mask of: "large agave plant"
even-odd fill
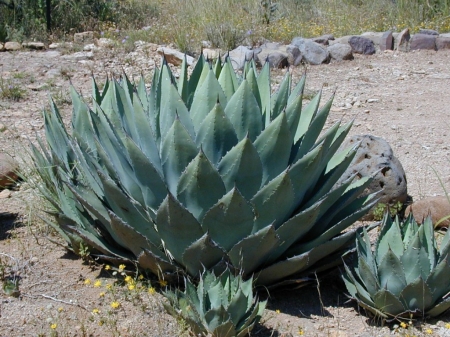
[[[450,232],[446,234],[441,243],[439,249],[436,243],[432,221],[428,217],[420,227],[411,215],[401,224],[398,219],[392,221],[390,217],[386,215],[373,252],[372,251],[368,235],[365,230],[361,236],[357,236],[358,267],[352,272],[346,265],[346,272],[344,278],[347,289],[352,297],[357,301],[359,305],[375,315],[388,319],[419,317],[435,317],[450,308],[450,298],[448,294],[450,290],[450,266],[449,262]]]
[[[267,301],[261,302],[253,296],[253,279],[251,278],[245,282],[240,275],[234,276],[228,269],[217,278],[213,273],[206,272],[200,276],[199,284],[196,286],[187,279],[185,279],[185,291],[183,292],[177,289],[174,291],[166,291],[164,294],[169,302],[163,304],[169,314],[175,317],[183,319],[189,326],[192,332],[197,336],[205,336],[209,333],[214,337],[237,337],[246,336],[260,319],[264,311]]]
[[[276,93],[272,94],[268,65],[258,75],[254,63],[248,63],[241,78],[235,73],[229,61],[212,65],[200,57],[189,79],[185,62],[177,81],[165,62],[160,70],[155,70],[151,89],[147,92],[143,79],[135,86],[124,76],[120,81],[108,80],[101,93],[93,79],[93,106],[89,107],[72,88],[73,112],[71,134],[67,131],[55,104],[44,114],[47,145],[34,150],[34,161],[43,180],[41,191],[54,207],[55,227],[76,252],[81,243],[90,248],[92,254],[118,263],[137,261],[139,266],[166,278],[182,271],[196,278],[204,268],[222,271],[227,266],[242,270],[245,277],[256,272],[258,284],[270,285],[297,274],[328,266],[352,240],[355,231],[341,232],[364,214],[373,204],[373,196],[359,197],[369,182],[366,178],[354,182],[350,179],[336,188],[336,182],[349,165],[355,153],[355,148],[337,151],[351,126],[338,123],[321,133],[332,104],[331,99],[319,110],[320,91],[303,110],[302,95],[305,77],[292,90],[289,72],[285,77]]]

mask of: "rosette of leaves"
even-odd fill
[[[432,221],[428,216],[422,225],[418,225],[411,214],[402,224],[397,218],[393,221],[387,213],[384,218],[381,230],[373,252],[369,239],[368,233],[364,230],[361,236],[357,236],[356,242],[357,246],[358,263],[356,268],[352,271],[349,267],[345,266],[346,271],[343,278],[350,296],[357,301],[359,305],[373,314],[389,320],[398,318],[427,317],[435,317],[450,308],[450,285],[449,281],[450,277],[449,251],[450,247],[450,232],[446,233],[439,247],[436,242]]]
[[[246,336],[260,319],[266,306],[266,301],[260,302],[253,294],[253,277],[244,282],[242,275],[234,276],[228,268],[218,278],[212,273],[207,271],[202,274],[197,286],[185,277],[185,290],[165,291],[164,296],[169,300],[163,305],[169,314],[186,322],[195,336],[205,336],[209,334],[216,337],[236,337]]]
[[[227,267],[242,270],[244,278],[256,272],[258,285],[272,285],[294,275],[299,277],[320,268],[324,269],[340,261],[340,254],[353,240],[355,231],[341,232],[367,212],[376,200],[371,196],[361,196],[370,179],[364,178],[354,182],[350,179],[338,186],[334,186],[355,156],[355,147],[337,151],[350,129],[350,124],[337,123],[322,132],[332,103],[331,99],[320,109],[320,92],[303,108],[302,99],[305,77],[293,88],[289,72],[285,75],[276,92],[272,94],[268,64],[258,74],[254,62],[247,63],[241,77],[235,73],[230,62],[211,64],[201,57],[189,77],[185,61],[177,80],[166,63],[154,72],[151,88],[147,90],[143,80],[134,86],[125,75],[119,80],[107,80],[101,93],[93,79],[93,103],[91,107],[72,89],[73,110],[71,132],[67,131],[57,107],[51,101],[51,109],[44,113],[47,145],[41,142],[40,149],[33,147],[35,165],[42,179],[41,192],[53,205],[51,213],[56,219],[55,227],[76,253],[81,245],[89,248],[90,255],[119,263],[137,263],[141,267],[167,279],[181,272],[197,278],[204,268],[221,272]]]

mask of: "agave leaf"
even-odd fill
[[[437,261],[437,252],[436,241],[434,235],[434,227],[431,218],[427,217],[424,222],[420,227],[419,232],[421,235],[422,246],[429,260],[428,269],[423,268],[424,272],[426,272],[426,276],[423,276],[425,279],[428,275],[430,268],[435,268]]]
[[[247,137],[253,142],[261,132],[263,127],[261,117],[261,112],[257,101],[247,80],[243,80],[234,94],[230,99],[225,108],[225,113],[228,117],[234,127],[238,139],[241,140]]]
[[[404,307],[411,311],[420,310],[423,314],[433,303],[432,298],[432,294],[430,289],[422,277],[418,277],[416,280],[406,286],[402,291],[399,296],[400,301],[403,303]]]
[[[269,64],[270,63],[266,62],[258,76],[257,81],[261,99],[261,108],[262,114],[264,118],[264,123],[265,129],[270,124],[271,120],[271,92],[270,73],[270,69]]]
[[[137,99],[139,100],[145,112],[148,112],[149,106],[147,91],[145,83],[144,75],[143,77],[142,73],[138,84],[136,90]],[[136,96],[135,99],[136,101]]]
[[[158,254],[154,254],[153,251],[143,249],[137,256],[137,261],[140,267],[145,269],[149,269],[153,273],[156,275],[175,273],[177,270],[174,264],[168,261],[165,256]]]
[[[222,68],[218,77],[218,81],[221,86],[228,101],[229,101],[235,92],[238,87],[238,83],[237,79],[236,74],[234,71],[229,58],[227,58]],[[217,77],[217,70],[216,72],[215,71]],[[218,62],[220,63],[219,59]]]
[[[180,177],[177,189],[177,199],[200,221],[208,210],[226,193],[224,184],[218,172],[211,164],[202,151],[200,151],[198,155],[190,162]]]
[[[229,150],[239,142],[233,126],[225,114],[220,104],[216,104],[212,111],[205,118],[200,127],[196,136],[196,143],[199,148],[200,146],[213,165],[217,166],[218,163]]]
[[[233,323],[236,328],[244,316],[249,308],[248,305],[248,296],[243,293],[241,289],[238,289],[234,294],[234,295],[230,302],[228,307],[228,311],[230,314],[230,318]]]
[[[287,104],[288,106],[292,104],[294,101],[298,99],[298,97],[302,97],[303,95],[305,85],[306,81],[306,73],[304,73],[301,78],[300,80],[291,92],[288,99]],[[293,134],[295,135],[295,131]]]
[[[259,107],[260,114],[260,118],[262,123],[264,122],[262,118],[263,111],[262,108],[262,100],[260,94],[256,72],[253,68],[249,68],[251,69],[246,73],[246,75],[245,79],[247,80],[248,84],[251,89],[254,96]]]
[[[369,294],[375,294],[379,289],[380,291],[380,285],[377,278],[377,274],[374,274],[372,267],[366,260],[364,257],[359,256],[358,261],[358,269],[357,273],[359,277],[362,281]]]
[[[187,63],[186,54],[184,54],[184,55],[180,71],[180,75],[178,81],[178,92],[183,102],[187,102],[189,93],[188,86],[188,70],[187,72],[188,67]]]
[[[227,191],[229,191],[233,188],[236,187],[245,198],[251,199],[260,188],[262,180],[263,172],[262,163],[256,150],[252,143],[248,138],[244,138],[224,156],[218,165],[218,170],[224,182]]]
[[[252,231],[254,220],[254,214],[251,206],[243,197],[236,188],[234,188],[224,196],[212,207],[208,211],[203,218],[202,223],[203,230],[209,233],[214,242],[215,242],[227,251],[231,249],[234,245],[244,237],[247,237]]]
[[[204,53],[202,53],[197,61],[197,62],[188,81],[188,98],[187,103],[187,107],[190,109],[192,103],[192,99],[194,94],[197,89],[197,86],[201,84],[200,80],[204,67],[207,67],[207,63],[203,54]]]
[[[448,281],[450,278],[450,267],[448,259],[448,255],[446,258],[439,262],[437,266],[432,270],[430,274],[426,280],[427,285],[429,286],[433,296],[433,302],[435,302],[440,298],[447,294],[450,290],[450,286]]]
[[[378,244],[376,248],[377,256],[377,260],[379,264],[380,264],[386,253],[390,250],[399,258],[403,253],[403,244],[399,225],[397,220],[390,226],[391,222],[392,221],[388,220],[383,226],[380,233],[380,239],[376,241]]]
[[[157,212],[156,227],[160,236],[164,243],[164,247],[173,258],[182,265],[183,259],[183,255],[186,249],[194,242],[203,236],[204,233],[200,225],[193,215],[188,211],[169,193],[161,205]]]
[[[217,328],[228,321],[229,323],[229,315],[225,308],[224,309],[221,305],[220,307],[214,307],[209,310],[205,313],[205,318],[204,318],[207,325],[207,330],[214,335],[216,327]],[[233,335],[226,335],[226,337],[231,336]],[[221,335],[216,335],[217,337]]]
[[[396,295],[392,293],[386,289],[382,289],[373,296],[374,302],[374,307],[385,313],[389,315],[395,316],[405,311],[405,308]]]
[[[190,108],[190,114],[194,127],[195,132],[198,132],[200,126],[205,118],[218,102],[222,105],[222,107],[226,105],[227,100],[225,95],[221,87],[212,70],[208,69],[206,78],[202,84],[196,90],[194,95],[192,104]]]
[[[352,298],[356,299],[361,306],[361,302],[362,303],[368,306],[372,307],[376,306],[370,294],[368,293],[366,288],[361,284],[359,280],[357,280],[346,264],[344,264],[345,272],[343,275],[343,279],[347,289],[349,292]]]
[[[73,104],[72,123],[72,130],[76,140],[82,140],[82,143],[87,145],[87,149],[91,151],[95,151],[96,149],[93,135],[93,131],[91,121],[88,105],[83,101],[81,96],[76,92],[72,85],[70,88],[70,93],[72,100]]]
[[[388,290],[393,295],[398,297],[402,291],[407,285],[402,264],[397,255],[389,247],[384,256],[381,260],[378,265],[378,274],[381,288]],[[382,306],[376,306],[380,308]]]
[[[262,186],[277,176],[286,169],[290,155],[290,134],[288,124],[287,126],[286,114],[282,113],[268,126],[263,130],[254,143],[255,147],[259,154],[263,167],[263,173]],[[272,160],[276,156],[277,160]]]
[[[425,313],[427,317],[436,317],[448,310],[450,307],[450,298],[446,298],[446,299],[436,305]]]
[[[255,270],[263,264],[280,242],[273,226],[270,225],[244,238],[234,246],[228,253],[230,260],[234,267],[241,269],[244,277],[251,274]]]
[[[316,95],[308,104],[302,111],[296,132],[294,138],[294,142],[301,140],[305,135],[305,134],[311,126],[311,122],[315,116],[318,110],[321,97],[323,91],[319,91]]]
[[[217,326],[214,330],[211,335],[213,337],[235,337],[236,335],[235,327],[233,323],[231,321],[227,321],[227,322],[221,324]]]
[[[278,90],[272,97],[271,120],[275,120],[278,116],[285,108],[288,102],[290,92],[290,88],[291,78],[289,70],[285,75],[280,85]]]
[[[254,206],[255,214],[255,222],[253,232],[255,232],[271,224],[277,229],[290,215],[296,205],[294,204],[295,196],[293,188],[288,171],[286,171],[265,185],[262,189],[258,191],[251,201]]]
[[[239,333],[238,332],[237,337],[243,337],[250,333],[251,330],[253,329],[254,325],[258,323],[265,309],[267,302],[268,301],[263,301],[254,306],[252,313],[244,320],[242,320],[236,329]]]
[[[285,111],[286,113],[287,119],[287,123],[289,127],[291,139],[290,140],[291,144],[294,143],[294,139],[296,131],[297,130],[302,110],[302,101],[303,97],[300,95],[301,96],[297,96],[290,101],[287,106]],[[290,99],[292,96],[291,94]]]
[[[417,231],[416,234],[411,240],[400,259],[404,268],[405,273],[406,281],[409,284],[416,280],[420,276],[422,275],[422,266],[420,262],[421,244]],[[429,271],[429,261],[428,263],[428,273]]]
[[[208,234],[204,234],[201,238],[191,244],[184,252],[182,257],[184,266],[185,266],[189,274],[195,277],[198,277],[202,270],[205,268],[209,270],[221,260],[226,253],[226,252],[219,247],[213,242]]]
[[[371,247],[370,239],[367,231],[366,228],[363,228],[363,232],[361,235],[357,235],[356,245],[357,253],[358,256],[364,259],[370,269],[371,273],[378,279],[378,275],[377,270],[375,258],[372,252]]]
[[[170,192],[175,195],[177,190],[178,181],[181,174],[192,160],[197,156],[198,151],[194,142],[184,127],[178,119],[176,119],[164,139],[161,149],[161,161],[165,178],[165,180]]]
[[[450,231],[447,231],[441,242],[439,249],[439,258],[437,262],[438,263],[447,258],[448,255],[450,250]]]
[[[159,120],[160,116],[161,94],[161,82],[159,81],[161,74],[160,70],[155,67],[153,76],[152,83],[148,97],[148,109],[149,121],[152,129],[154,133],[154,137],[158,144],[160,143],[161,135]]]

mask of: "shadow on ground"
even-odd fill
[[[0,212],[0,240],[4,240],[9,238],[11,234],[10,235],[11,230],[17,227],[22,225],[18,220],[18,214],[16,213],[4,212]]]

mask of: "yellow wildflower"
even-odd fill
[[[92,310],[93,315],[94,314],[97,314],[101,311],[99,309],[95,308]]]
[[[111,307],[114,309],[118,309],[116,308],[120,307],[120,303],[118,301],[114,301],[111,303]]]
[[[64,310],[63,307],[59,307],[58,310],[58,312],[62,312]]]
[[[127,283],[133,282],[132,281],[131,275],[130,277],[129,275],[125,277],[124,281]]]
[[[426,334],[432,334],[433,332],[433,330],[429,328],[425,330]]]
[[[278,308],[276,311],[277,314],[280,314],[280,310]]]
[[[123,271],[124,270],[126,266],[124,264],[120,264],[119,267],[119,271]]]
[[[90,285],[91,284],[91,280],[88,278],[84,280],[84,284],[86,285]]]
[[[112,287],[112,285],[110,284],[106,284],[105,288],[106,286],[106,289],[110,290]]]
[[[151,295],[155,294],[155,292],[156,292],[154,287],[150,287],[149,289],[148,287],[148,293]]]
[[[301,328],[299,328],[298,334],[302,336],[304,335],[304,330]]]
[[[102,321],[101,319],[98,324],[100,325],[98,326],[102,326],[104,323],[103,319]]]
[[[100,294],[99,292],[99,297],[104,297],[105,296],[105,292],[101,292]]]
[[[450,323],[446,323],[445,326],[445,328],[450,329]]]
[[[94,284],[94,287],[98,288],[96,287],[101,287],[102,283],[101,280],[96,280]]]
[[[54,330],[57,328],[57,324],[56,323],[52,323],[54,324],[51,324],[50,328]]]
[[[128,287],[129,290],[134,290],[135,289],[135,285],[133,284],[129,284]]]
[[[138,279],[141,280],[145,279],[143,278],[145,277],[141,274],[142,275],[139,275]]]
[[[163,287],[167,286],[167,281],[165,280],[160,280],[158,281],[160,286]]]
[[[403,329],[406,329],[408,326],[408,324],[404,322],[401,322],[400,325]]]
[[[107,270],[111,270],[111,266],[109,265],[105,265],[104,269]]]

